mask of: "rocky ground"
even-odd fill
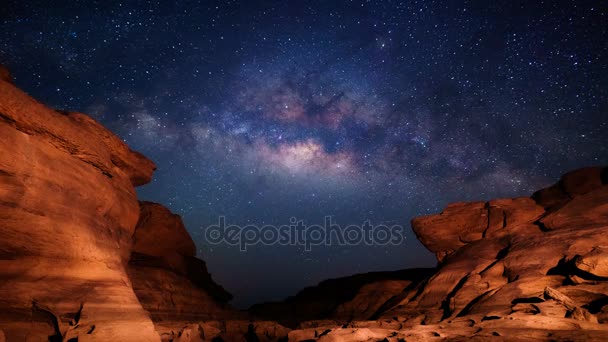
[[[234,311],[228,304],[231,297],[209,274],[179,216],[159,204],[138,201],[134,187],[150,182],[155,165],[85,114],[49,109],[12,85],[9,71],[0,68],[0,341],[414,341],[442,341],[446,340],[571,341],[608,340],[608,168],[596,167],[577,170],[563,176],[556,184],[526,197],[449,205],[442,213],[413,219],[411,224],[419,240],[437,256],[438,268],[372,273],[325,281],[282,302],[256,305],[247,312]]]

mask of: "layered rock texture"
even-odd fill
[[[136,294],[144,308],[150,313],[154,321],[193,321],[232,317],[236,314],[226,304],[232,297],[228,292],[214,282],[208,272],[204,261],[196,258],[196,247],[178,215],[173,214],[166,208],[159,204],[148,202],[140,202],[140,217],[135,230],[131,259],[127,270]]]
[[[541,303],[541,307],[557,301],[546,293],[560,293],[573,298],[574,307],[568,307],[563,317],[584,311],[585,320],[596,321],[593,315],[601,313],[601,303],[608,303],[608,279],[605,272],[608,255],[605,248],[608,244],[608,188],[605,176],[608,169],[599,167],[578,170],[567,174],[555,185],[537,192],[530,198],[503,199],[486,202],[459,203],[448,206],[441,214],[415,218],[412,222],[413,230],[427,248],[436,253],[441,266],[436,274],[427,281],[412,298],[405,299],[384,315],[424,315],[424,322],[431,323],[466,315],[493,312],[501,317],[515,310],[520,310],[523,303]]]
[[[312,320],[299,322],[298,328],[289,333],[289,341],[317,340],[322,341],[392,341],[411,340],[422,341],[475,339],[480,340],[519,340],[608,341],[608,168],[594,167],[577,170],[564,175],[559,182],[528,197],[451,204],[442,213],[413,219],[412,227],[420,241],[437,256],[439,265],[436,271],[422,281],[399,284],[386,296],[372,295],[366,301],[374,311],[360,310],[361,315],[340,315],[341,310],[312,310],[319,302],[328,303],[321,286],[315,290],[306,290],[281,304],[254,307],[254,312],[272,312],[276,318],[281,310],[287,318],[295,312]],[[367,288],[381,287],[382,282],[376,279],[357,289],[362,293]],[[333,308],[346,307],[350,301],[343,300]],[[328,296],[337,301],[339,294]],[[349,288],[343,283],[337,288]],[[284,322],[292,327],[294,322]]]
[[[608,279],[606,271],[608,264],[608,190],[607,179],[608,169],[598,167],[577,170],[567,174],[556,184],[528,197],[449,205],[441,214],[415,218],[412,222],[413,230],[424,245],[437,255],[440,266],[437,272],[413,292],[403,294],[404,298],[382,314],[380,318],[401,320],[407,325],[447,323],[469,318],[476,324],[490,320],[496,329],[504,323],[504,330],[517,329],[512,320],[525,319],[527,323],[522,325],[522,331],[532,331],[535,338],[549,338],[548,330],[569,334],[569,330],[581,330],[571,338],[608,338],[606,315],[608,308]]]
[[[129,261],[132,237],[140,213],[134,187],[150,181],[155,165],[143,156],[131,150],[117,137],[84,114],[52,110],[39,103],[6,81],[4,75],[0,81],[0,225],[2,232],[0,244],[0,326],[9,341],[22,341],[49,336],[60,339],[67,334],[82,336],[81,340],[109,341],[120,337],[154,341],[158,339],[152,323],[133,292],[124,265]]]
[[[180,218],[158,204],[138,202],[134,188],[150,181],[156,165],[140,154],[133,151],[117,137],[85,114],[52,110],[33,99],[12,85],[10,73],[0,66],[0,268],[0,337],[10,341],[160,341],[153,322],[163,319],[185,320],[195,317],[209,319],[228,310],[225,304],[231,297],[225,290],[213,282],[203,261],[195,258],[196,249]]]

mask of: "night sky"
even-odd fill
[[[235,295],[234,304],[242,308],[255,302],[279,299],[327,278],[364,272],[436,265],[434,257],[418,242],[408,226],[411,217],[440,211],[449,202],[526,195],[555,181],[564,171],[608,162],[608,7],[605,1],[331,1],[162,2],[61,1],[45,2],[5,0],[0,8],[0,61],[11,69],[17,85],[36,98],[52,107],[90,114],[159,166],[151,183],[138,189],[140,198],[161,203],[182,216],[215,280]],[[298,246],[252,246],[245,253],[230,245],[210,245],[203,240],[203,230],[221,215],[234,224],[288,224],[291,217],[322,224],[324,215],[333,215],[337,224],[406,224],[407,240],[400,246],[316,246],[308,253]]]

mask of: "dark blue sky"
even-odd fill
[[[434,260],[409,230],[406,242],[399,246],[316,247],[310,253],[297,246],[253,246],[246,253],[233,246],[205,244],[202,231],[223,214],[231,224],[288,224],[292,215],[309,223],[322,223],[324,215],[333,215],[338,224],[384,223],[408,225],[410,217],[438,211],[449,202],[526,195],[552,182],[568,169],[608,162],[608,11],[605,1],[321,1],[165,2],[161,4],[145,1],[7,1],[0,10],[0,62],[11,68],[18,86],[50,106],[89,113],[159,165],[152,183],[139,189],[140,198],[160,202],[182,216],[214,278],[234,294],[237,306],[283,297],[323,279],[362,272],[434,265]]]

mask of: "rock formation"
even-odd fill
[[[161,336],[161,341],[184,342],[201,342],[205,341],[220,342],[287,342],[288,335],[291,330],[273,321],[226,320],[221,321],[211,321],[188,323],[184,323],[180,325],[175,324],[176,322],[171,326],[166,326],[162,323],[157,324],[157,329]]]
[[[530,197],[450,204],[442,213],[413,219],[412,228],[422,243],[437,256],[439,268],[426,279],[394,291],[391,297],[371,296],[383,302],[365,322],[359,317],[340,316],[335,308],[331,313],[310,309],[311,303],[328,302],[321,291],[305,291],[277,306],[256,306],[252,312],[273,308],[275,318],[281,311],[287,316],[304,312],[311,321],[299,321],[298,329],[289,332],[289,341],[343,341],[460,340],[472,338],[480,340],[537,340],[600,341],[608,340],[608,168],[595,167],[577,170],[564,175],[558,183],[535,193]],[[375,279],[359,289],[378,285]]]
[[[382,314],[381,318],[395,318],[404,321],[419,321],[427,325],[453,321],[467,317],[488,317],[500,321],[524,315],[531,321],[539,320],[539,324],[529,325],[530,329],[544,330],[557,329],[560,324],[578,324],[582,321],[592,324],[590,330],[599,331],[607,337],[607,326],[596,324],[605,322],[605,307],[608,302],[608,280],[606,269],[608,238],[608,203],[607,168],[586,168],[566,174],[557,184],[537,192],[530,198],[503,199],[486,202],[460,203],[448,206],[441,214],[412,219],[412,228],[424,245],[436,254],[440,265],[438,271],[407,298]]]
[[[4,75],[0,81],[0,225],[2,232],[0,243],[0,327],[8,341],[38,340],[42,337],[53,336],[54,341],[80,335],[80,341],[95,340],[100,341],[123,340],[156,341],[158,337],[151,321],[132,290],[125,266],[129,259],[133,232],[139,217],[139,207],[134,187],[149,181],[156,166],[143,156],[131,150],[117,137],[85,114],[55,111],[39,103],[6,81]]]
[[[225,305],[233,297],[212,280],[203,261],[196,258],[196,247],[178,215],[173,214],[160,204],[148,202],[140,202],[140,217],[135,230],[132,254],[127,270],[136,294],[144,308],[148,311],[155,322],[166,321],[197,321],[231,317],[236,315]]]
[[[180,218],[158,204],[138,201],[134,187],[150,182],[155,165],[142,155],[129,149],[120,139],[84,114],[49,109],[10,84],[10,73],[2,66],[0,72],[0,226],[3,232],[0,241],[0,332],[9,341],[41,340],[118,341],[160,341],[153,322],[171,321],[187,322],[239,316],[225,305],[232,296],[212,280],[203,261],[196,258],[196,248]]]

